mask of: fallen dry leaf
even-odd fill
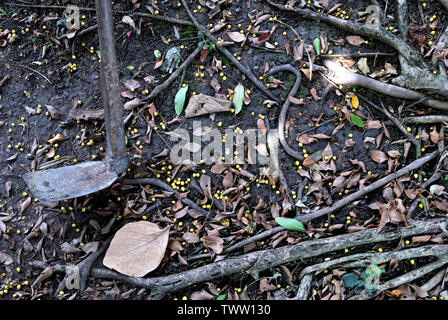
[[[246,40],[246,38],[245,34],[239,33],[241,32],[228,32],[227,34],[232,41],[238,42],[242,42]]]
[[[440,195],[444,193],[444,191],[445,187],[441,185],[437,185],[435,184],[430,187],[430,193],[433,194],[440,196]]]
[[[63,135],[58,133],[59,134],[57,134],[52,138],[47,140],[47,142],[51,144],[55,144],[57,142],[62,141],[66,138]]]
[[[134,277],[142,277],[158,267],[165,253],[168,242],[169,234],[169,226],[164,229],[160,229],[157,224],[145,221],[140,221],[127,224],[116,233],[107,251],[103,261],[104,265],[126,275]]]
[[[230,111],[231,109],[232,102],[228,100],[221,99],[213,97],[203,94],[199,94],[191,97],[188,104],[187,108],[185,110],[185,114],[187,118],[211,113],[220,112]]]
[[[384,204],[378,204],[381,217],[377,230],[379,233],[388,222],[395,223],[404,222],[407,227],[409,224],[405,215],[406,209],[403,204],[402,200],[397,198],[393,200],[388,201],[388,203]]]
[[[365,43],[365,40],[359,36],[357,36],[353,35],[355,36],[350,36],[346,37],[346,40],[351,44],[356,46],[360,46],[360,45]]]
[[[377,150],[370,149],[370,156],[372,160],[378,163],[382,163],[386,161],[388,159],[385,153],[381,151]]]
[[[446,201],[439,201],[433,200],[435,201],[431,201],[431,204],[435,206],[438,209],[445,212],[448,212],[448,202]]]
[[[71,119],[78,120],[82,120],[99,119],[103,117],[104,111],[103,109],[80,108],[77,107],[78,106],[77,104],[69,110],[69,118]]]
[[[125,110],[131,110],[140,104],[141,100],[138,98],[136,98],[132,100],[125,103],[123,107],[124,107]]]
[[[19,206],[20,211],[18,212],[21,213],[29,207],[32,201],[31,197],[27,197]]]
[[[213,250],[216,254],[220,254],[223,250],[223,246],[224,240],[221,238],[217,236],[204,236],[203,239],[203,245]]]

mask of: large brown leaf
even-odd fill
[[[382,163],[387,160],[387,157],[385,153],[381,151],[377,150],[370,149],[370,156],[372,160],[378,163]]]
[[[397,199],[391,200],[386,204],[379,205],[379,209],[381,217],[377,230],[379,233],[388,222],[395,223],[404,222],[407,227],[409,224],[405,215],[406,209],[403,204],[401,199]]]
[[[349,43],[356,46],[360,46],[360,45],[365,43],[365,40],[358,36],[355,35],[351,36],[347,36],[346,39]]]
[[[162,230],[155,224],[147,221],[140,221],[127,224],[116,233],[107,251],[103,261],[104,265],[128,276],[137,277],[141,277],[157,268],[162,260],[168,243],[169,233],[169,227]]]
[[[217,236],[212,235],[208,236],[204,236],[203,239],[203,245],[213,250],[216,254],[220,254],[223,250],[223,246],[224,240]]]

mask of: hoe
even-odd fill
[[[101,87],[105,121],[107,150],[105,160],[84,162],[76,165],[47,170],[30,172],[24,175],[24,179],[33,195],[41,201],[56,201],[74,198],[93,193],[106,188],[111,185],[128,166],[128,161],[126,157],[125,134],[123,123],[122,106],[119,91],[119,82],[113,32],[114,27],[110,0],[96,0],[96,9],[98,24],[99,41],[101,53]]]

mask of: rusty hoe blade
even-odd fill
[[[129,162],[126,156],[125,133],[123,123],[123,115],[117,66],[114,39],[114,27],[110,0],[96,0],[96,7],[98,23],[99,40],[101,53],[101,82],[102,96],[105,120],[107,152],[104,162],[98,161],[90,161],[71,166],[27,173],[23,177],[33,195],[41,201],[56,201],[78,197],[104,189],[110,186],[127,167]]]

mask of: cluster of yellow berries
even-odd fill
[[[219,74],[221,78],[222,82],[223,81],[227,80],[227,78],[223,72],[219,72],[221,73]]]
[[[14,282],[10,281],[7,285],[6,283],[0,291],[0,296],[2,296],[8,294],[11,289],[21,290],[22,288],[22,286],[27,286],[29,285],[29,281],[27,280],[23,282],[20,284],[15,285]],[[13,295],[13,298],[15,298],[18,296],[15,292]],[[17,269],[19,273],[20,271],[20,267],[18,267]],[[3,273],[2,276],[5,277],[6,275],[7,274]]]
[[[338,8],[335,14],[335,17],[341,18],[343,20],[348,20],[350,18],[346,11],[341,9],[342,8]]]
[[[81,25],[83,28],[86,24],[86,22],[84,20],[87,18],[86,15],[82,15],[81,18],[82,19],[81,21]]]
[[[200,78],[198,77],[203,78],[204,78],[205,75],[202,71],[201,73],[197,72],[196,71],[195,75],[196,78]]]
[[[194,9],[193,12],[194,13],[196,14],[197,13],[203,8],[201,7],[203,6],[199,5],[198,4],[197,9]]]
[[[69,72],[76,72],[77,70],[77,64],[75,63],[70,63],[69,62],[68,67]]]
[[[221,190],[217,190],[215,194],[213,195],[215,199],[216,198],[218,200],[223,200],[221,199],[227,200],[230,198],[227,195],[223,196],[223,192]]]
[[[186,190],[186,188],[191,181],[190,177],[185,180],[182,180],[180,177],[173,181],[172,182],[171,181],[171,178],[167,178],[167,182],[171,182],[171,184],[171,187],[176,190],[180,190],[181,192],[185,192]]]

